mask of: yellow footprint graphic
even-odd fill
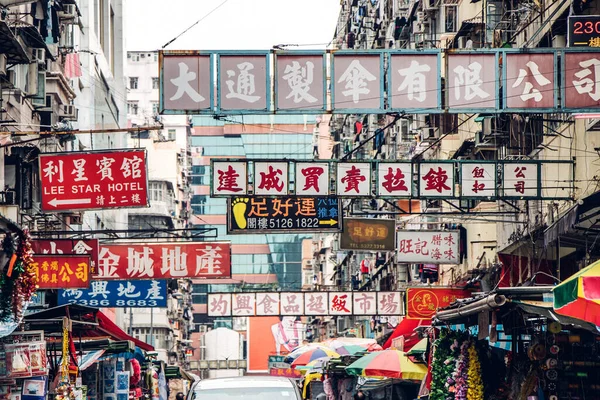
[[[233,215],[237,225],[241,229],[245,229],[247,225],[247,221],[245,215],[247,207],[247,204],[249,200],[248,198],[235,198],[232,203]]]

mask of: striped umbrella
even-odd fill
[[[321,347],[319,348],[312,349],[305,352],[296,358],[291,364],[292,367],[301,366],[306,365],[312,361],[323,358],[327,357],[332,358],[337,358],[341,355],[326,347]]]
[[[319,343],[310,343],[312,344],[302,345],[304,346],[299,346],[294,349],[288,354],[286,356],[284,360],[284,362],[288,363],[292,363],[295,359],[304,353],[310,350],[318,348],[321,348],[326,347]]]
[[[296,366],[295,365],[295,369],[302,371],[305,374],[314,371],[322,371],[327,363],[330,359],[329,357],[322,357],[324,358],[319,358],[314,360],[303,366],[302,365]]]
[[[351,375],[373,377],[382,377],[391,378],[414,381],[421,381],[425,376],[427,372],[427,368],[425,365],[415,364],[406,357],[405,353],[395,350],[384,350],[367,354],[346,367],[346,371]]]
[[[355,355],[355,354],[368,351],[369,350],[365,347],[357,345],[342,345],[342,346],[332,349],[341,355]]]
[[[583,269],[558,285],[553,289],[554,299],[554,308],[557,313],[565,316],[589,322],[597,326],[600,325],[600,261],[598,261]]]

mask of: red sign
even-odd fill
[[[302,376],[301,371],[297,370],[294,368],[271,368],[269,371],[270,375],[277,376],[279,376],[291,378],[302,378]]]
[[[42,195],[41,207],[44,211],[117,208],[130,207],[146,207],[148,203],[147,188],[146,155],[145,150],[118,150],[120,151],[78,152],[40,155],[40,171]]]
[[[98,263],[98,255],[99,243],[98,239],[56,239],[52,240],[32,240],[32,249],[35,255],[36,254],[79,255],[90,255],[90,275],[96,275],[97,273],[96,267]]]
[[[466,298],[470,297],[470,292],[462,289],[442,288],[407,288],[407,318],[426,319],[433,317],[438,309],[448,306],[458,299]]]
[[[107,280],[115,279],[192,278],[231,278],[231,244],[227,242],[192,242],[190,243],[176,243],[124,244],[104,245],[100,247],[98,267],[98,275],[93,278]]]
[[[33,264],[38,278],[38,285],[39,289],[84,289],[90,287],[90,276],[89,271],[90,259],[90,255],[53,255],[35,255]]]

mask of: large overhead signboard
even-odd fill
[[[266,202],[267,208],[274,207],[281,210],[282,201],[286,207],[298,204],[299,198],[289,196],[320,195],[334,195],[340,198],[356,198],[377,196],[387,198],[451,199],[468,198],[484,200],[509,199],[572,199],[574,188],[573,161],[503,160],[499,161],[444,160],[415,163],[408,162],[370,161],[342,162],[335,161],[253,160],[231,160],[213,159],[211,163],[212,172],[211,197],[234,197],[229,211],[235,218],[229,220],[235,222],[242,212],[249,218],[256,214],[248,204],[258,205],[259,200],[242,195],[258,194],[271,197],[266,200],[261,197],[260,202]],[[266,226],[242,229],[270,229],[305,228],[295,222],[289,226],[271,222]],[[275,214],[289,216],[290,209],[285,207],[285,212],[274,211]],[[307,228],[321,227],[322,221],[316,221]],[[231,232],[243,227],[229,223]],[[246,171],[253,168],[254,172],[252,181]],[[559,176],[554,172],[558,169],[565,172]],[[294,213],[302,213],[294,209]]]
[[[315,316],[378,315],[382,316],[391,315],[404,315],[404,292],[302,292],[212,293],[208,294],[208,315],[216,317],[235,316]]]
[[[598,80],[593,69],[600,52],[579,50],[579,46],[600,47],[600,22],[597,16],[577,16],[570,19],[569,49],[485,49],[452,51],[434,50],[419,52],[408,50],[289,51],[162,51],[159,56],[161,72],[160,89],[160,107],[163,114],[216,114],[257,113],[302,114],[327,112],[338,113],[387,113],[391,112],[424,113],[521,112],[555,113],[567,110],[580,112],[600,110],[596,90],[591,88]],[[442,89],[441,76],[446,76],[446,87]],[[275,74],[270,73],[271,64],[276,69]],[[332,95],[329,100],[326,95],[328,89]],[[385,74],[384,65],[390,66]],[[562,89],[562,102],[558,101]]]
[[[41,206],[44,211],[99,209],[133,207],[148,207],[147,184],[146,157],[146,150],[120,150],[116,151],[76,152],[39,154],[41,185]]]
[[[89,289],[80,289],[58,290],[58,305],[73,304],[96,307],[167,307],[167,280],[137,280],[135,281],[91,281]]]
[[[231,278],[231,244],[227,242],[200,242],[174,243],[136,243],[101,245],[99,253],[98,274],[94,279],[112,280],[185,278],[210,279]]]
[[[38,279],[38,289],[57,289],[61,288],[80,289],[89,287],[91,278],[89,269],[90,259],[90,255],[67,255],[46,254],[42,255],[34,255],[32,264]]]
[[[249,233],[266,232],[270,233],[279,232],[307,232],[326,231],[339,232],[342,227],[341,203],[337,198],[327,197],[283,197],[242,196],[231,198],[228,203],[227,213],[228,221],[227,227],[228,233]]]

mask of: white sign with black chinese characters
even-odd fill
[[[409,230],[397,231],[397,242],[398,262],[405,263],[453,264],[460,264],[459,243],[460,236],[458,231],[435,231],[423,230],[419,231]]]
[[[359,315],[372,316],[376,315],[395,316],[405,315],[404,292],[268,292],[223,294],[225,293],[208,293],[208,315],[214,317],[243,316],[342,316]]]

